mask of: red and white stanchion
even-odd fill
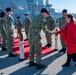
[[[25,59],[24,54],[24,49],[23,36],[21,32],[19,35],[19,44],[20,44],[19,48],[20,52],[20,56],[19,60],[22,61],[26,60]]]
[[[58,50],[58,36],[55,36],[55,50]],[[57,31],[57,30],[58,29],[54,30]]]

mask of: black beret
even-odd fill
[[[6,9],[7,13],[8,12],[13,10],[9,7],[7,8]]]
[[[4,17],[5,15],[4,11],[3,13],[2,11],[0,14],[1,17]]]
[[[44,13],[45,12],[49,14],[49,12],[46,8],[42,8],[41,11],[41,13]]]
[[[67,9],[63,9],[62,13],[68,12],[67,11]]]

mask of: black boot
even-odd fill
[[[66,63],[61,66],[64,67],[69,67],[71,65],[69,64],[66,62]]]
[[[27,38],[23,41],[27,41],[29,39]]]
[[[29,62],[29,67],[36,66],[38,65],[32,61]]]
[[[8,50],[4,47],[2,47],[1,51],[5,51]]]
[[[36,70],[37,69],[41,69],[46,67],[46,66],[41,64],[37,64]]]
[[[20,62],[27,60],[24,58],[25,59],[20,59],[19,57],[19,61],[22,61]]]
[[[71,60],[72,56],[71,54],[67,54],[67,62],[63,65],[61,66],[65,67],[69,67],[70,65]]]
[[[25,39],[28,40],[28,38]]]
[[[63,52],[66,53],[66,48],[62,48],[59,52]]]
[[[49,43],[44,46],[49,48],[50,46],[51,48],[51,43],[50,45]]]
[[[0,45],[2,45],[1,43]]]
[[[16,57],[18,55],[14,53],[11,53],[7,56],[12,57]]]

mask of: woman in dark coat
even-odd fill
[[[66,18],[66,22],[67,22],[66,26],[61,30],[56,32],[56,37],[59,33],[60,34],[62,35],[62,39],[65,43],[66,42],[68,50],[67,48],[67,62],[63,65],[61,66],[65,67],[69,67],[70,65],[71,60],[72,58],[74,62],[74,59],[75,61],[74,56],[76,52],[76,24],[74,22],[74,18],[72,14],[68,14]],[[75,63],[75,65],[76,65],[76,64]]]

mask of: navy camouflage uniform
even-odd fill
[[[29,29],[29,28],[31,20],[29,17],[27,18],[25,18],[25,31],[27,37]]]
[[[2,47],[5,48],[6,46],[6,36],[4,28],[5,21],[4,23],[4,18],[0,18],[0,32],[2,40]]]
[[[53,31],[55,27],[56,23],[54,18],[51,16],[50,16],[45,19],[46,21],[48,30]],[[50,43],[48,44],[52,44],[52,37],[51,39],[52,35],[53,34],[49,35],[49,33],[44,36],[46,36],[47,44]]]
[[[7,43],[6,41],[6,46],[9,53],[10,54],[11,54],[13,49],[14,43],[14,20],[12,16],[11,15],[7,15],[6,17],[5,15],[5,24],[6,22],[5,26],[6,36]]]
[[[65,17],[61,17],[59,20],[59,26],[60,30],[64,28],[66,24],[66,20]],[[62,36],[60,34],[60,39],[62,47],[62,48],[66,48],[66,46],[65,42],[62,41]]]
[[[40,32],[41,34],[41,30],[42,28],[44,32],[47,33],[48,33],[48,29],[47,29],[45,20],[42,18],[41,14],[40,14],[38,15],[37,15],[33,18],[29,28],[28,37],[28,39],[30,47],[29,59],[30,61],[34,61],[34,54],[36,51],[36,62],[37,64],[41,64],[41,59],[42,53],[41,55],[42,46]]]
[[[18,34],[21,33],[22,23],[21,19],[18,19],[17,22],[17,26]]]

